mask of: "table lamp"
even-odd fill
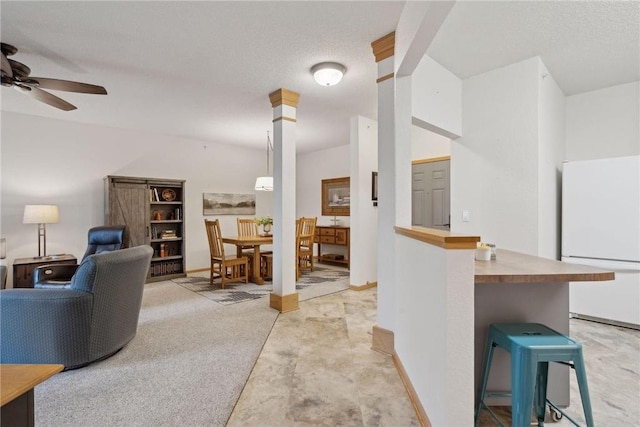
[[[46,224],[53,223],[58,223],[59,217],[58,207],[55,205],[25,205],[23,220],[23,224],[38,224],[38,258],[46,257]]]

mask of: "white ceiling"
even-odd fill
[[[78,111],[61,112],[8,88],[2,88],[2,110],[92,124],[165,133],[216,142],[263,148],[273,115],[267,94],[282,87],[299,92],[297,142],[299,151],[310,151],[349,143],[349,118],[359,114],[376,119],[376,67],[369,43],[395,29],[404,1],[211,2],[8,2],[0,2],[1,40],[20,49],[13,58],[31,67],[33,75],[102,84],[110,95],[100,96],[60,92],[55,94],[78,106]],[[639,79],[640,2],[467,2],[457,2],[427,53],[462,79],[539,54],[566,95],[583,92]],[[322,61],[338,61],[348,67],[343,82],[333,88],[316,85],[308,69]]]
[[[566,96],[639,80],[640,76],[640,1],[577,1],[466,1],[456,3],[426,53],[460,78],[465,78],[539,55]]]

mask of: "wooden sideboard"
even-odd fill
[[[318,246],[318,256],[317,258],[319,262],[336,263],[334,264],[344,265],[348,268],[350,268],[350,230],[348,227],[336,226],[316,226],[315,235],[315,241]],[[346,247],[346,254],[336,254],[323,252],[323,245],[334,245]]]

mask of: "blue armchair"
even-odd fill
[[[88,232],[88,245],[82,259],[84,260],[87,256],[104,252],[119,250],[125,247],[125,242],[126,226],[122,225],[114,226],[99,226],[91,228]],[[41,266],[36,268],[33,273],[34,288],[51,288],[55,289],[63,286],[69,288],[72,277],[79,265],[71,264],[51,264]]]
[[[0,290],[0,321],[2,332],[0,339],[0,364],[63,364],[66,369],[79,368],[92,362],[110,357],[132,340],[136,333],[144,286],[153,252],[151,247],[146,245],[127,249],[88,256],[80,265],[72,279],[70,288],[50,289],[36,289],[28,288]]]

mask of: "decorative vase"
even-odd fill
[[[263,231],[266,236],[270,235],[272,225],[270,224],[264,224],[263,227]]]

